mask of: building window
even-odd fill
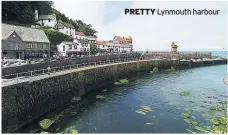
[[[68,31],[66,31],[66,34],[68,34]]]
[[[74,49],[77,49],[77,45],[74,45]]]
[[[72,49],[72,45],[69,45],[69,49]]]
[[[105,47],[103,44],[103,49]]]
[[[46,48],[46,44],[44,44],[43,43],[42,48]]]
[[[63,51],[65,51],[65,45],[63,45]]]
[[[85,44],[85,48],[86,47],[89,45]]]
[[[28,48],[32,48],[32,43],[28,43]]]
[[[4,51],[3,54],[4,55],[6,55],[8,53]]]
[[[48,20],[50,23],[50,18]]]
[[[32,48],[37,48],[37,44],[35,43],[34,43]]]

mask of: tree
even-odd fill
[[[36,9],[39,11],[39,14],[50,14],[51,12],[52,7],[53,3],[52,1],[2,1],[2,20],[3,22],[7,21],[13,21],[21,23],[30,23],[34,21],[33,19],[34,17],[34,13]],[[7,17],[6,15],[7,13]]]
[[[32,11],[31,6],[28,6],[23,9],[25,10],[21,10],[23,11],[19,14],[18,14],[17,18],[18,22],[23,23],[30,23],[34,22],[34,13]]]
[[[90,45],[90,51],[91,55],[96,55],[98,53],[98,49],[96,45]]]
[[[61,43],[63,41],[72,41],[72,38],[69,36],[57,31],[57,30],[54,29],[49,27],[42,27],[39,29],[43,30],[51,43],[51,50],[52,52],[57,50],[57,45]]]

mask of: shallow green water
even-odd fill
[[[54,126],[55,131],[53,132],[70,133],[72,129],[76,129],[80,133],[188,133],[189,123],[185,122],[182,113],[187,112],[186,109],[190,108],[194,111],[189,112],[191,120],[197,121],[199,123],[203,126],[211,126],[208,119],[218,116],[226,115],[228,111],[210,111],[210,107],[213,105],[218,105],[219,100],[223,101],[227,100],[227,86],[224,84],[223,79],[227,74],[227,65],[219,65],[217,66],[213,66],[170,72],[166,72],[154,74],[148,74],[129,79],[130,83],[128,85],[120,86],[112,86],[105,88],[107,91],[102,90],[97,90],[88,94],[80,100],[80,104],[74,103],[66,108],[61,110],[59,124]],[[134,112],[139,109],[141,105],[149,106],[153,111],[145,114],[145,115]],[[21,132],[40,132],[40,129],[36,126],[38,122]],[[178,95],[182,91],[187,91],[191,94],[185,96]],[[105,97],[105,99],[97,99],[95,95],[101,95]]]

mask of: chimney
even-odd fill
[[[35,12],[35,16],[34,21],[38,21],[38,10],[36,8]]]

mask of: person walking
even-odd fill
[[[48,65],[47,72],[48,70],[48,75],[50,75],[50,65]]]

